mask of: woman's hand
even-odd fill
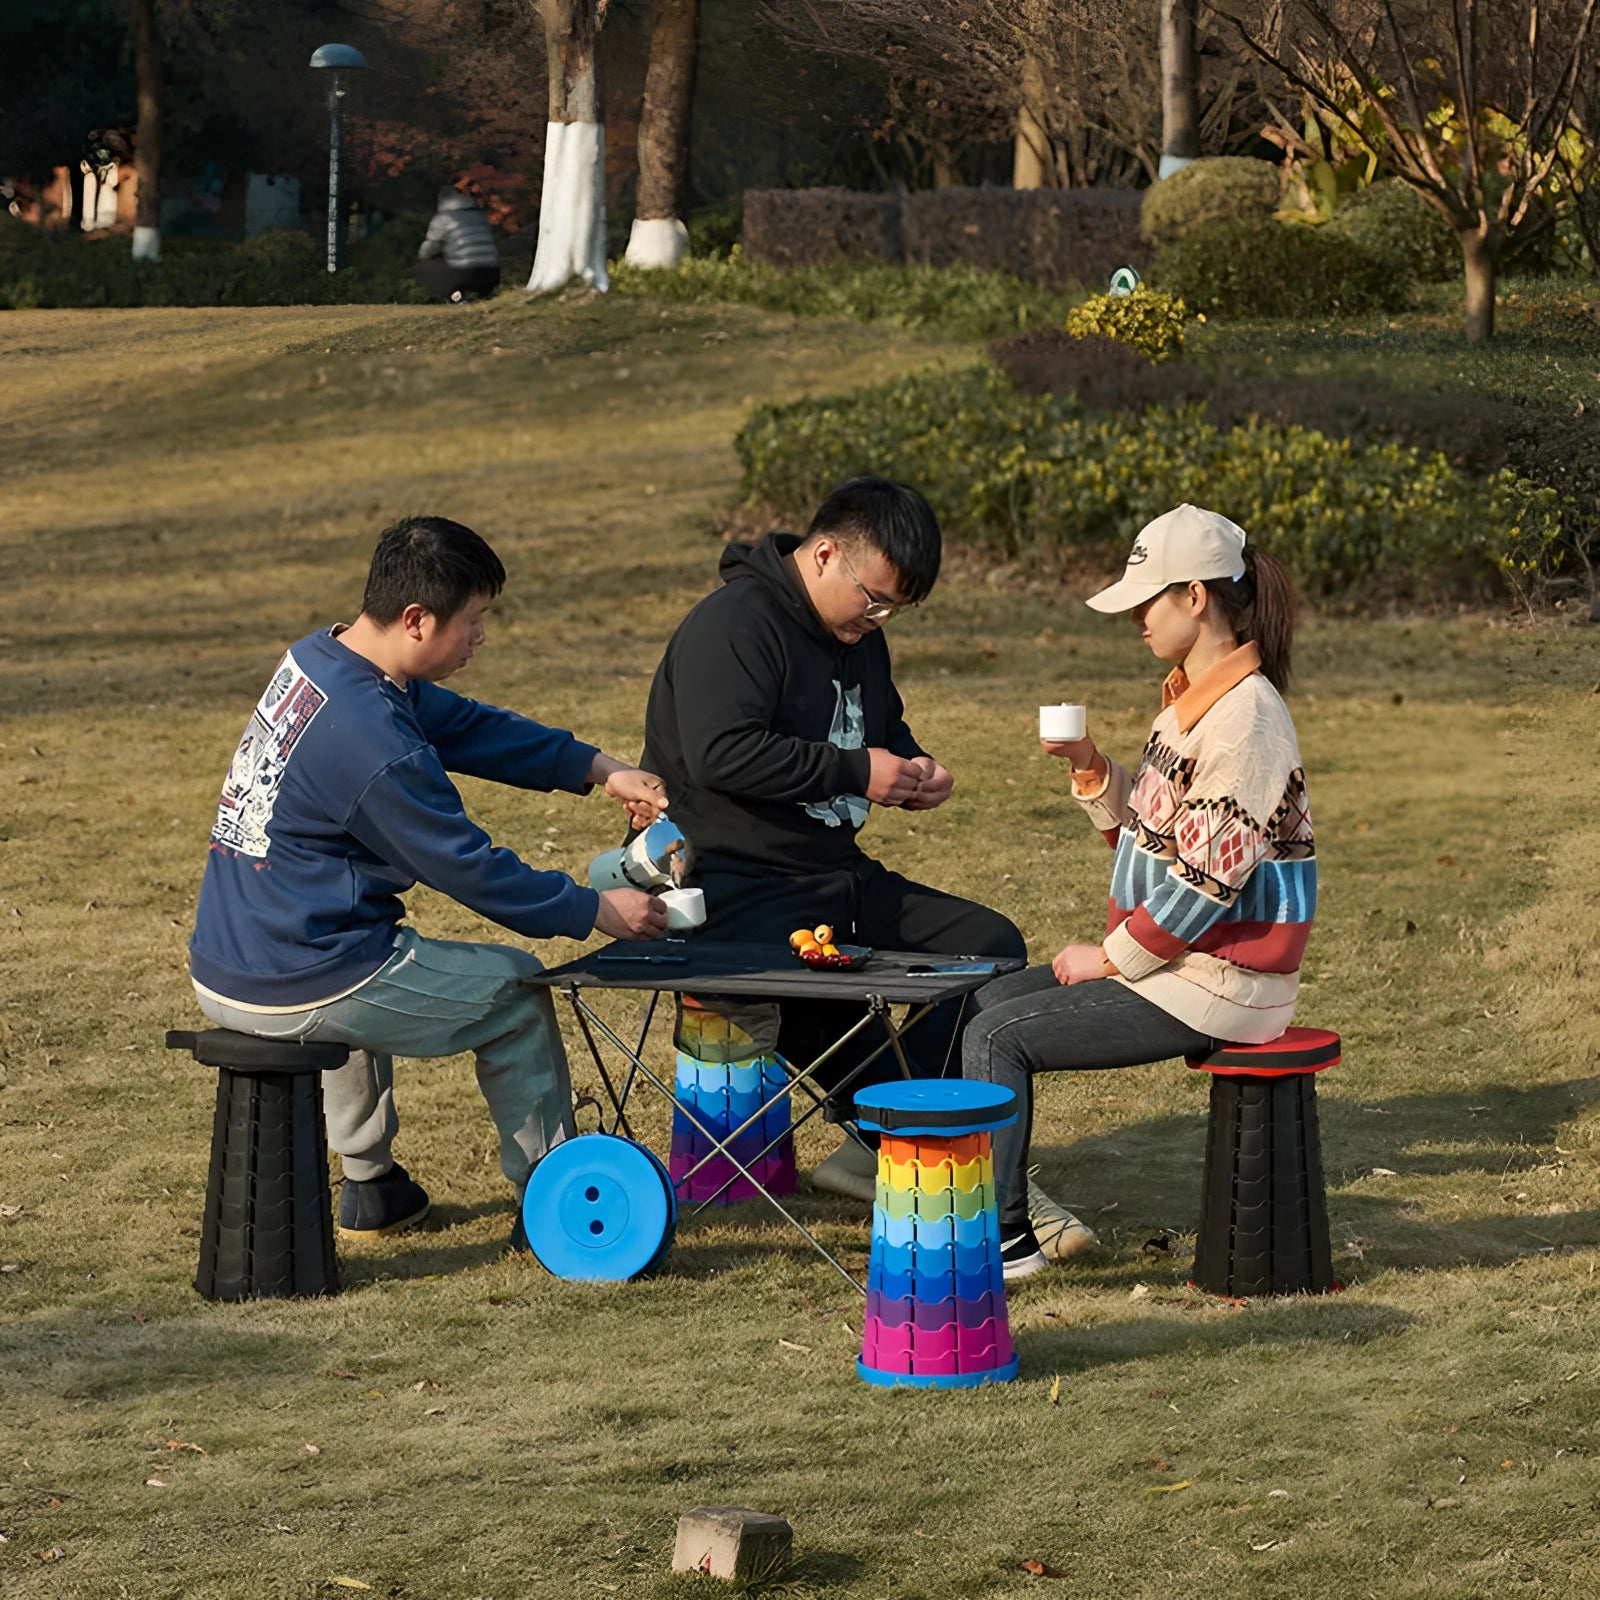
[[[1105,956],[1102,948],[1097,945],[1068,945],[1053,960],[1052,969],[1059,983],[1066,985],[1098,980],[1105,976]]]
[[[1042,750],[1049,756],[1068,759],[1074,771],[1088,771],[1097,753],[1097,747],[1092,739],[1086,736],[1082,739],[1063,741],[1040,741]]]

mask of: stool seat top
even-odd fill
[[[168,1030],[165,1036],[166,1049],[188,1049],[199,1063],[245,1073],[292,1074],[333,1070],[345,1064],[351,1047],[338,1043],[308,1043],[270,1039],[226,1029],[192,1031]]]
[[[1210,1071],[1222,1075],[1280,1076],[1318,1072],[1340,1063],[1342,1049],[1340,1035],[1328,1030],[1298,1027],[1288,1029],[1277,1039],[1262,1044],[1227,1044],[1208,1055],[1186,1058],[1191,1069]]]
[[[890,1134],[950,1137],[969,1132],[989,1131],[1012,1123],[1019,1113],[1014,1092],[991,1083],[961,1079],[922,1079],[873,1085],[855,1092],[853,1099],[862,1127]]]

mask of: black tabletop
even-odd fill
[[[891,1004],[936,1002],[970,993],[997,976],[1020,969],[1025,963],[1017,958],[956,956],[909,952],[875,951],[863,966],[854,970],[808,969],[786,947],[698,938],[629,943],[620,941],[524,981],[536,986],[660,991],[780,999],[805,998],[868,1002],[875,997]]]

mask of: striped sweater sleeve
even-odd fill
[[[1175,857],[1165,875],[1130,917],[1106,936],[1105,954],[1125,978],[1135,980],[1161,968],[1186,951],[1229,912],[1272,847],[1271,821],[1298,766],[1298,753],[1288,720],[1260,716],[1248,697],[1235,694],[1207,718],[1191,782],[1175,817]]]

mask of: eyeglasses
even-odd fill
[[[889,601],[877,597],[863,584],[842,548],[838,550],[839,558],[849,576],[867,603],[863,612],[864,621],[886,621],[903,609],[914,608],[917,602]]]

